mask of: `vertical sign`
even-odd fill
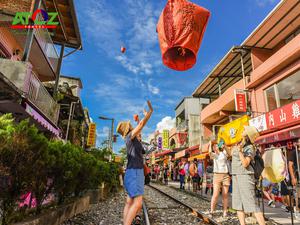
[[[247,112],[247,103],[246,92],[243,90],[236,89],[234,90],[235,104],[235,108],[236,112]]]
[[[87,146],[95,146],[96,134],[96,125],[95,123],[90,123],[89,126],[89,128],[87,142]]]
[[[161,150],[162,148],[162,137],[158,137],[158,149]]]
[[[169,130],[163,130],[163,147],[164,149],[168,149],[169,147]]]

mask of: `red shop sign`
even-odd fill
[[[266,114],[267,129],[274,129],[278,128],[292,124],[295,124],[296,122],[300,122],[300,100],[298,100],[294,102],[277,109],[267,113]]]
[[[234,89],[235,101],[235,108],[236,112],[246,112],[247,110],[246,96],[246,92],[244,90],[240,90],[236,89],[235,91]]]

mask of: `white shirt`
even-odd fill
[[[228,169],[227,155],[225,151],[224,151],[217,154],[212,152],[211,155],[212,159],[213,157],[214,165],[214,173],[227,173],[229,172]]]

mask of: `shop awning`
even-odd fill
[[[166,155],[174,151],[170,150],[165,150],[162,152],[157,153],[156,152],[155,157],[158,157]]]
[[[200,160],[204,160],[208,155],[208,153],[204,153],[188,158],[188,161],[193,161],[195,159]]]
[[[300,138],[300,125],[299,125],[292,127],[288,128],[275,132],[258,137],[256,141],[256,144],[267,144],[282,141],[298,138]]]
[[[56,136],[59,137],[60,135],[60,131],[59,129],[55,127],[49,122],[39,113],[29,105],[30,104],[25,103],[26,107],[25,106],[25,111],[30,115],[40,124]]]
[[[186,152],[186,150],[181,150],[183,151],[180,151],[176,153],[175,152],[175,157],[173,158],[178,159],[179,159],[185,156]]]

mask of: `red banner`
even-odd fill
[[[246,112],[247,110],[247,109],[246,92],[242,90],[235,90],[235,110],[238,112]]]
[[[282,127],[287,127],[288,125],[292,125],[298,123],[296,122],[300,122],[300,100],[298,100],[294,102],[286,105],[282,107],[267,113],[266,114],[266,118],[267,126],[268,130],[281,128]]]

